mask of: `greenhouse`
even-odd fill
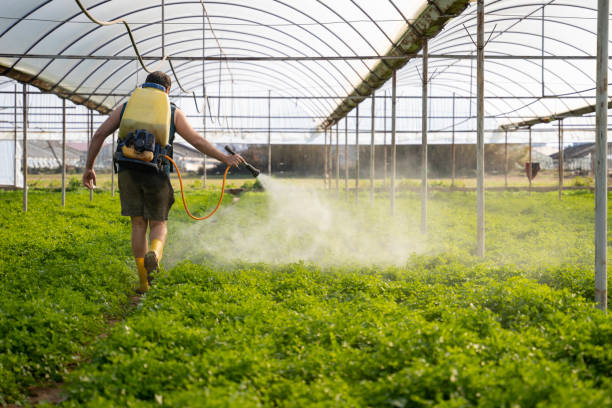
[[[0,16],[0,221],[8,233],[0,260],[0,406],[281,406],[419,407],[432,406],[612,406],[612,320],[608,313],[608,195],[612,150],[608,142],[609,0],[304,0],[210,1],[200,0],[5,0]]]

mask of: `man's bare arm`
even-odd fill
[[[90,189],[93,189],[96,181],[96,176],[93,169],[95,160],[101,149],[106,138],[119,128],[122,106],[113,111],[96,131],[93,136],[90,145],[87,156],[86,165],[83,174],[83,185]]]
[[[119,128],[122,107],[119,108],[115,109],[95,132],[92,138],[89,149],[86,164],[86,168],[93,168],[95,160],[101,149],[105,139]]]
[[[199,151],[220,161],[229,165],[237,166],[245,161],[240,155],[227,155],[220,151],[202,136],[194,130],[187,120],[183,112],[177,109],[175,111],[175,129],[184,139]]]

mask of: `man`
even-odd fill
[[[158,268],[166,238],[168,213],[174,201],[174,192],[169,180],[169,172],[158,172],[137,166],[124,166],[119,162],[118,180],[122,215],[131,217],[132,232],[131,237],[132,249],[137,265],[140,284],[137,292],[144,293],[149,289],[149,274]],[[231,166],[237,166],[245,160],[239,155],[227,155],[221,152],[194,130],[188,122],[184,113],[172,106],[171,122],[169,140],[171,145],[175,131],[194,147],[201,152]],[[124,105],[114,110],[96,131],[91,142],[82,179],[83,185],[90,189],[94,188],[96,181],[94,162],[101,149],[105,139],[119,128],[125,109]],[[147,75],[146,83],[169,92],[171,84],[171,78],[163,72],[157,71]],[[148,247],[146,238],[147,228],[149,229],[149,237],[150,247]]]

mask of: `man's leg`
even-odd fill
[[[163,221],[149,220],[150,233],[149,238],[151,243],[149,252],[145,256],[145,267],[149,273],[157,269],[162,258],[164,246],[167,234],[167,222]]]
[[[147,251],[147,242],[146,235],[148,222],[143,216],[131,216],[132,234],[132,248],[134,256],[135,257],[138,270],[139,280],[139,287],[138,291],[143,293],[147,291],[149,287],[148,282],[148,275],[144,263],[144,258]]]

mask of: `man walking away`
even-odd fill
[[[245,160],[239,155],[227,155],[217,149],[201,135],[196,132],[188,122],[184,113],[168,100],[168,95],[171,85],[171,79],[167,74],[157,71],[148,75],[144,84],[133,92],[128,102],[115,109],[96,131],[91,142],[82,179],[83,185],[91,190],[95,187],[96,179],[94,168],[94,162],[102,147],[105,139],[119,129],[118,147],[114,157],[118,178],[122,215],[131,217],[131,242],[139,277],[138,293],[148,292],[152,272],[157,270],[162,257],[167,234],[167,221],[169,211],[174,202],[174,192],[169,180],[170,164],[164,155],[172,156],[172,148],[175,132],[182,136],[191,145],[201,152],[231,166],[237,166]],[[147,242],[147,228],[149,232],[150,247]]]

